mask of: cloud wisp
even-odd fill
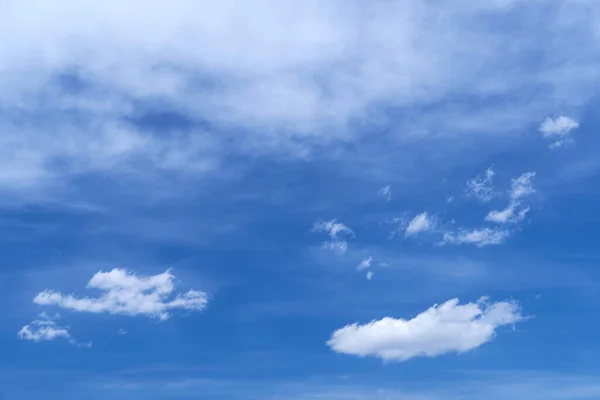
[[[486,221],[502,224],[510,223],[515,224],[523,221],[530,208],[522,204],[522,199],[536,192],[532,182],[536,174],[535,172],[527,172],[516,178],[512,179],[511,183],[510,198],[508,206],[504,209],[500,210],[493,210],[489,212],[485,218]]]
[[[162,320],[168,319],[174,310],[193,311],[203,311],[209,301],[206,293],[198,290],[192,290],[172,297],[174,289],[173,276],[169,270],[161,274],[150,276],[139,276],[124,269],[116,268],[107,272],[100,271],[93,276],[86,286],[89,289],[98,289],[104,293],[97,297],[77,297],[71,294],[66,295],[53,290],[45,290],[39,293],[33,300],[37,305],[51,306],[51,305],[80,312],[117,314],[133,316],[140,315],[158,318]]]
[[[362,357],[373,356],[388,361],[405,361],[415,357],[434,357],[449,353],[463,353],[477,348],[493,339],[498,328],[507,325],[512,325],[523,320],[519,305],[511,301],[488,303],[487,299],[483,298],[475,303],[459,304],[459,299],[452,299],[440,305],[435,305],[410,320],[387,317],[362,325],[355,323],[336,330],[327,343],[332,350],[339,353]]]
[[[65,339],[71,344],[81,347],[91,347],[91,343],[80,343],[72,337],[69,331],[69,327],[60,326],[54,321],[60,317],[57,313],[54,317],[49,316],[46,312],[42,312],[37,319],[22,327],[17,334],[18,338],[24,340],[36,342],[51,341],[58,339]]]
[[[414,217],[408,224],[405,231],[405,237],[408,237],[416,235],[420,233],[427,232],[432,230],[436,227],[437,223],[436,219],[432,216],[426,212],[422,212]]]
[[[493,170],[493,166],[491,166],[481,175],[479,175],[467,181],[466,186],[464,190],[465,195],[469,198],[474,198],[482,202],[488,202],[492,200],[497,194],[493,187],[493,179],[495,175],[495,171]]]
[[[542,134],[544,139],[553,140],[553,142],[548,147],[552,149],[563,147],[565,144],[574,143],[574,139],[572,139],[572,132],[578,128],[579,128],[579,122],[571,117],[565,116],[559,116],[554,118],[548,117],[540,124],[539,130]]]
[[[455,245],[471,244],[480,247],[485,247],[491,245],[498,245],[502,243],[510,236],[510,232],[508,230],[504,230],[488,228],[483,228],[479,229],[474,229],[470,230],[466,229],[461,229],[456,232],[448,232],[444,233],[442,240],[439,244],[444,245],[448,244]]]
[[[317,232],[324,232],[328,234],[330,238],[330,240],[323,243],[323,247],[331,250],[340,254],[344,254],[348,248],[348,244],[345,238],[354,238],[355,236],[354,232],[344,224],[334,219],[327,221],[316,221],[313,225],[312,231]]]

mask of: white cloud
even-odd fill
[[[509,223],[517,223],[522,222],[525,218],[530,209],[529,207],[522,208],[517,211],[518,204],[513,202],[514,203],[510,203],[508,207],[502,210],[495,210],[491,211],[486,215],[485,220],[490,222],[494,222],[502,224]]]
[[[37,318],[29,324],[22,327],[17,334],[19,339],[31,341],[35,342],[50,341],[57,339],[66,339],[69,343],[79,347],[91,347],[91,343],[80,343],[72,337],[69,331],[69,327],[58,326],[55,321],[59,316],[57,313],[54,317],[50,317],[47,313],[43,312]]]
[[[449,203],[450,203],[454,202],[455,198],[454,196],[450,196],[446,198],[446,202]]]
[[[475,198],[483,202],[488,202],[492,199],[497,195],[496,191],[493,188],[492,183],[495,173],[492,167],[489,167],[483,175],[479,175],[469,180],[466,185],[465,192],[466,196]]]
[[[127,333],[127,331],[125,329],[121,328],[120,328],[117,333],[120,335],[126,335]]]
[[[510,200],[509,204],[504,210],[494,210],[489,212],[485,218],[486,221],[499,223],[503,224],[508,223],[518,223],[523,221],[530,208],[522,204],[522,199],[527,196],[536,192],[533,186],[532,181],[536,174],[535,172],[528,172],[520,175],[520,176],[511,180]]]
[[[374,257],[370,256],[361,261],[357,267],[357,270],[363,270],[371,267],[372,262]]]
[[[555,141],[548,146],[551,148],[556,148],[561,147],[567,143],[572,142],[571,132],[579,127],[579,122],[572,118],[567,116],[558,116],[560,117],[552,118],[548,117],[541,123],[539,129],[544,138],[553,140]]]
[[[561,98],[565,107],[581,105],[594,94],[589,89],[599,76],[594,67],[599,51],[593,32],[599,8],[594,2],[577,2],[554,13],[554,7],[540,7],[539,2],[446,2],[431,4],[418,1],[303,1],[300,8],[294,1],[262,0],[257,3],[239,0],[207,1],[153,1],[150,8],[138,0],[111,2],[96,0],[42,2],[7,1],[0,2],[0,31],[3,36],[20,39],[1,48],[0,102],[3,106],[0,187],[7,190],[29,190],[56,186],[66,179],[86,173],[149,173],[153,171],[204,172],[218,168],[226,152],[306,154],[315,144],[325,146],[358,138],[351,125],[372,126],[382,122],[381,111],[391,107],[416,109],[415,117],[395,131],[417,136],[435,132],[455,140],[466,130],[480,135],[503,134],[537,121],[557,104],[552,99]],[[192,123],[192,130],[181,129],[166,138],[125,122],[144,118],[155,103]],[[514,28],[487,29],[488,16],[500,17],[524,7]],[[459,105],[434,114],[428,107],[454,98],[457,93],[475,107]],[[490,97],[505,99],[509,109],[500,109],[494,118],[482,100]],[[531,16],[542,15],[548,27],[541,32]],[[533,55],[543,61],[532,67],[521,62]],[[499,73],[499,65],[513,65],[512,74]],[[537,40],[519,41],[524,29]],[[579,51],[573,53],[571,43],[582,43]],[[533,97],[518,95],[521,91],[536,93]],[[197,121],[207,121],[210,128],[200,127]],[[423,105],[429,112],[419,114]],[[32,7],[41,11],[31,15]]]
[[[519,306],[514,302],[499,302],[487,304],[485,299],[472,303],[460,305],[458,299],[452,299],[440,305],[435,305],[410,320],[392,318],[388,317],[362,325],[355,323],[342,328],[334,332],[327,343],[335,352],[363,357],[374,356],[384,360],[403,361],[419,356],[434,357],[448,353],[462,353],[475,349],[495,338],[497,328],[507,325],[512,325],[522,320]]]
[[[536,176],[536,172],[528,172],[523,174],[516,178],[512,179],[511,186],[511,199],[514,201],[518,200],[530,194],[535,193],[535,189],[533,188],[532,179]]]
[[[87,284],[87,288],[100,290],[105,292],[98,297],[76,297],[71,294],[67,295],[51,290],[45,290],[37,295],[34,299],[34,303],[41,305],[53,305],[81,312],[118,314],[127,315],[142,315],[159,318],[163,320],[169,318],[171,310],[201,311],[207,306],[207,296],[203,291],[192,290],[169,299],[174,289],[173,280],[174,276],[168,270],[161,274],[146,277],[136,275],[124,269],[116,268],[108,272],[97,272]]]
[[[383,187],[378,193],[379,196],[387,200],[387,201],[391,201],[392,197],[392,186],[390,185],[386,185],[388,186]]]
[[[59,317],[57,315],[53,318],[49,316],[44,312],[39,315],[37,319],[33,321],[29,324],[24,326],[17,334],[20,339],[38,342],[43,341],[50,341],[58,338],[71,339],[71,336],[68,330],[68,327],[62,327],[56,324],[57,323],[53,320]]]
[[[405,231],[405,237],[409,237],[422,232],[426,232],[431,230],[435,228],[436,224],[435,218],[431,217],[426,211],[415,216],[408,224]]]
[[[318,221],[314,223],[312,230],[316,232],[324,232],[328,234],[331,240],[323,243],[323,247],[337,252],[343,255],[347,250],[348,246],[346,240],[342,239],[341,236],[350,237],[355,237],[354,232],[344,224],[334,219],[327,221]]]
[[[374,274],[372,271],[368,271],[366,274],[366,278],[367,280],[371,280],[373,278]]]
[[[505,230],[501,230],[486,228],[481,229],[467,230],[464,229],[457,232],[446,232],[440,244],[451,244],[455,245],[468,244],[473,244],[479,247],[484,247],[490,245],[497,245],[503,243],[509,236],[509,231]]]

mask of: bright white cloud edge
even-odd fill
[[[104,293],[97,297],[77,297],[71,294],[66,295],[52,290],[44,290],[33,299],[34,303],[41,305],[50,305],[81,312],[118,314],[131,316],[142,315],[158,318],[162,320],[169,319],[171,310],[201,311],[206,307],[208,300],[207,294],[198,290],[189,290],[188,292],[171,297],[174,289],[173,281],[174,277],[169,270],[157,275],[149,276],[139,276],[124,269],[116,268],[108,272],[101,271],[95,274],[87,284],[87,288],[100,290]]]
[[[503,301],[489,304],[485,297],[476,302],[460,305],[458,299],[452,299],[440,305],[435,305],[410,320],[387,317],[362,325],[356,323],[348,325],[334,332],[327,344],[335,352],[363,357],[372,356],[388,361],[405,361],[418,356],[434,357],[449,353],[462,353],[475,349],[495,338],[497,328],[507,325],[512,325],[524,319],[518,304],[513,301]]]

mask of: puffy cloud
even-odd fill
[[[368,271],[366,274],[366,278],[367,280],[371,280],[373,278],[374,274],[372,271]]]
[[[71,335],[68,327],[58,326],[55,321],[59,316],[57,313],[54,317],[50,317],[47,313],[43,312],[37,318],[29,324],[22,327],[17,334],[19,339],[36,342],[47,341],[51,341],[57,339],[63,339],[68,340],[69,343],[80,347],[91,347],[91,343],[78,343]]]
[[[509,237],[509,231],[505,230],[501,230],[486,228],[481,229],[467,230],[464,229],[457,232],[448,232],[444,233],[443,238],[440,244],[451,244],[455,245],[468,244],[473,244],[479,247],[484,247],[490,245],[497,245],[502,243]]]
[[[355,323],[336,330],[327,343],[335,352],[363,357],[374,356],[384,360],[403,361],[420,356],[433,357],[448,353],[463,353],[477,348],[493,339],[498,327],[514,324],[523,320],[518,304],[511,301],[504,301],[489,304],[483,297],[479,302],[460,305],[458,299],[452,299],[440,305],[435,305],[410,320],[387,317],[362,325]]]
[[[483,202],[488,202],[495,197],[497,193],[493,188],[492,184],[495,173],[492,167],[489,167],[484,173],[483,175],[479,175],[467,181],[465,191],[466,196],[469,197],[475,198]]]
[[[405,237],[412,236],[419,233],[429,231],[435,228],[436,224],[435,218],[431,217],[426,211],[415,216],[408,224],[405,231]]]
[[[323,243],[323,247],[337,252],[343,255],[348,249],[347,241],[341,238],[342,236],[349,237],[355,237],[354,232],[344,224],[334,219],[327,221],[318,221],[314,223],[312,231],[317,232],[324,232],[328,234],[331,240]]]
[[[516,178],[512,179],[511,184],[511,191],[510,196],[513,201],[517,200],[530,194],[535,193],[535,189],[533,188],[532,179],[536,176],[536,172],[528,172],[523,174]]]
[[[171,310],[201,311],[205,308],[208,300],[206,293],[196,290],[192,290],[169,299],[174,289],[173,281],[174,277],[169,270],[161,274],[146,277],[136,275],[124,269],[116,268],[108,272],[97,272],[87,284],[87,288],[100,290],[105,292],[98,297],[76,297],[71,294],[67,295],[51,290],[45,290],[37,295],[34,299],[34,303],[41,305],[55,305],[63,308],[81,312],[118,314],[127,315],[142,315],[159,318],[163,320],[169,318]]]
[[[392,186],[390,185],[386,185],[388,186],[383,187],[378,193],[379,196],[389,201],[392,199]]]
[[[572,142],[571,136],[571,132],[579,127],[579,122],[572,118],[567,116],[558,116],[560,117],[552,118],[548,117],[541,123],[539,129],[544,138],[554,140],[549,146],[551,148],[557,148],[562,146],[567,143]]]

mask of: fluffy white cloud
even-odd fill
[[[363,357],[374,356],[386,360],[403,361],[419,356],[433,357],[452,352],[461,353],[475,349],[493,339],[497,329],[502,326],[514,324],[524,319],[516,302],[506,301],[488,304],[486,299],[482,299],[476,303],[459,304],[459,299],[452,299],[440,305],[435,305],[410,320],[392,318],[388,317],[362,325],[355,323],[344,327],[334,332],[327,343],[335,352]]]
[[[466,196],[475,198],[483,202],[488,202],[495,197],[497,193],[493,188],[493,178],[495,174],[492,166],[485,171],[483,175],[479,175],[467,181],[465,191]]]
[[[552,118],[548,117],[541,123],[539,129],[544,138],[554,140],[549,147],[554,148],[562,147],[565,144],[572,141],[571,136],[571,132],[579,127],[579,122],[572,118],[567,116],[558,116],[560,117]]]
[[[373,278],[374,274],[372,271],[368,271],[366,274],[366,278],[367,280],[371,280]]]
[[[436,224],[436,220],[426,212],[424,212],[415,216],[408,224],[405,231],[405,237],[412,236],[422,232],[426,232],[431,230],[435,228]]]
[[[392,186],[390,185],[386,185],[388,186],[383,187],[378,193],[379,196],[389,201],[392,199]]]
[[[37,295],[34,299],[34,303],[41,305],[53,305],[81,312],[118,314],[127,315],[143,315],[160,318],[162,320],[169,318],[171,310],[203,311],[208,301],[206,293],[196,290],[191,290],[182,294],[178,294],[169,300],[174,290],[173,281],[174,277],[169,270],[161,274],[146,277],[136,275],[124,269],[116,268],[108,272],[97,272],[87,284],[87,288],[100,290],[105,292],[98,297],[77,297],[71,294],[67,295],[51,290],[45,290]]]
[[[484,247],[490,245],[497,245],[503,243],[509,236],[509,231],[505,230],[500,230],[488,228],[482,228],[484,229],[464,230],[460,230],[457,232],[448,232],[444,233],[443,238],[440,244],[451,244],[455,245],[468,244],[473,244],[479,247]]]
[[[330,238],[330,241],[324,242],[323,247],[337,252],[343,255],[347,250],[348,246],[346,240],[342,239],[342,237],[355,237],[354,232],[344,224],[334,219],[327,221],[318,221],[314,223],[312,230],[315,232],[324,232],[328,234]]]

